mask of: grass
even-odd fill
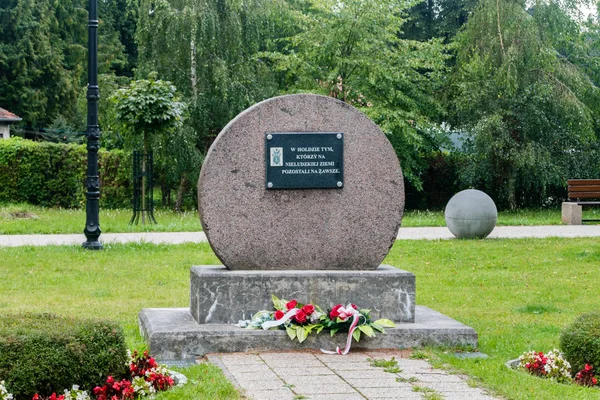
[[[0,204],[0,234],[59,234],[82,233],[85,225],[85,214],[84,210],[48,208],[23,204]],[[155,214],[158,224],[136,225],[128,225],[132,215],[132,210],[116,210],[100,209],[100,225],[103,233],[130,232],[192,232],[202,230],[197,212],[193,211],[178,213],[165,209],[156,209]],[[560,209],[545,209],[543,210],[529,210],[507,211],[500,212],[498,218],[498,225],[559,225],[561,221]],[[406,211],[402,223],[403,227],[445,226],[444,211]],[[595,208],[584,211],[584,218],[591,219],[600,219],[600,209]]]
[[[561,225],[561,210],[557,208],[555,209],[543,209],[535,210],[531,209],[510,211],[500,211],[498,214],[497,226],[504,226],[539,225]],[[402,227],[446,226],[443,211],[430,211],[410,210],[405,212],[402,223]],[[584,210],[584,219],[600,219],[600,208],[593,208]]]
[[[517,358],[527,350],[546,351],[559,347],[559,335],[563,328],[583,312],[600,309],[600,299],[596,294],[600,279],[600,250],[597,239],[554,239],[522,239],[454,241],[408,241],[396,242],[386,262],[397,267],[414,272],[417,278],[417,303],[433,308],[475,328],[479,335],[479,350],[489,355],[489,359],[458,359],[449,350],[433,349],[442,363],[467,374],[483,386],[502,396],[513,399],[545,398],[550,399],[600,399],[600,391],[572,385],[563,385],[506,369],[504,362]]]
[[[138,332],[137,314],[143,307],[184,307],[189,305],[189,267],[193,264],[210,264],[219,262],[207,245],[161,246],[133,245],[105,246],[105,251],[81,251],[78,246],[72,247],[67,246],[0,248],[0,274],[3,278],[0,283],[0,312],[4,313],[21,311],[48,312],[85,318],[111,319],[118,322],[125,329],[128,348],[142,349],[146,346]],[[224,377],[218,368],[208,363],[181,370],[188,377],[190,384],[159,395],[156,399],[236,399],[240,396],[235,389]]]
[[[0,234],[59,234],[82,233],[85,226],[86,215],[84,210],[72,209],[48,208],[23,204],[5,204],[0,206]],[[154,213],[157,223],[142,225],[140,221],[137,225],[128,225],[133,214],[131,210],[115,209],[117,210],[103,209],[100,212],[100,225],[103,233],[130,232],[193,232],[202,230],[197,211],[190,211],[178,213],[168,210],[156,209]]]
[[[563,385],[506,369],[504,363],[529,350],[548,351],[558,346],[560,331],[583,312],[600,309],[597,289],[600,285],[600,248],[595,238],[552,238],[548,239],[517,239],[422,241],[398,241],[384,262],[415,273],[417,280],[417,302],[435,309],[475,328],[479,335],[479,350],[489,355],[489,359],[457,359],[451,349],[431,349],[439,361],[434,365],[445,365],[469,375],[473,381],[499,395],[513,399],[600,399],[600,391],[571,385]],[[196,264],[211,264],[219,262],[207,244],[164,245],[127,244],[123,245],[107,245],[104,251],[86,251],[77,246],[20,247],[0,249],[0,312],[36,311],[83,317],[107,318],[119,322],[125,329],[128,344],[132,349],[144,346],[137,329],[137,313],[144,307],[185,307],[189,301],[189,266]],[[215,367],[201,365],[185,371],[196,383],[164,398],[183,399],[235,398],[235,391]],[[414,352],[415,356],[425,356],[426,352]]]

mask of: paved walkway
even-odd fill
[[[554,225],[552,226],[504,226],[496,227],[489,237],[494,238],[509,238],[580,237],[600,237],[600,225]],[[106,233],[101,235],[100,240],[104,243],[116,243],[139,242],[179,244],[188,242],[197,243],[206,242],[206,235],[202,232],[146,232],[144,233]],[[86,239],[83,234],[56,234],[54,235],[0,235],[0,247],[59,245],[81,245]],[[402,240],[414,240],[425,239],[429,240],[444,239],[453,239],[454,237],[446,227],[427,227],[419,228],[411,227],[407,228],[401,227],[397,239]]]
[[[454,375],[438,369],[433,369],[429,363],[423,360],[409,359],[410,351],[364,352],[352,352],[345,356],[331,355],[304,351],[302,352],[267,352],[255,354],[218,354],[208,356],[208,360],[222,369],[227,377],[250,399],[261,400],[285,400],[304,399],[317,400],[412,399],[481,400],[490,400],[495,399],[479,388],[470,386],[462,376]],[[381,367],[372,366],[368,359],[383,360],[391,360],[393,356],[397,363],[397,368],[387,372]]]

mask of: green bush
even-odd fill
[[[565,328],[562,333],[560,339],[560,347],[566,359],[570,363],[574,374],[584,368],[586,363],[594,366],[594,371],[600,368],[600,311],[594,311],[580,316],[570,325]]]
[[[126,349],[123,332],[118,325],[106,322],[83,321],[46,314],[20,314],[18,315],[0,315],[0,380],[5,380],[8,391],[13,393],[17,399],[31,399],[34,394],[48,395],[54,392],[59,393],[75,384],[88,391],[94,387],[103,384],[107,376],[112,375],[116,379],[126,377],[128,372]]]
[[[24,202],[37,205],[70,208],[81,207],[85,202],[85,182],[87,171],[87,151],[84,145],[50,143],[51,142],[36,142],[19,138],[13,138],[6,140],[0,140],[0,202]],[[131,157],[121,150],[108,151],[101,149],[98,154],[99,174],[101,189],[100,205],[107,208],[130,206],[132,194],[131,183]]]

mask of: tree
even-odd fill
[[[35,127],[46,127],[57,119],[73,126],[78,125],[76,103],[79,94],[85,92],[86,80],[87,36],[87,0],[68,0],[54,1],[30,0],[1,0],[0,5],[0,102],[23,118],[23,123]],[[100,0],[100,9],[99,34],[99,67],[101,72],[107,73],[112,70],[121,71],[127,63],[123,47],[114,26],[119,27],[117,23],[112,22],[115,12],[110,14],[111,5],[124,2],[126,0]]]
[[[185,108],[184,103],[180,102],[174,85],[167,81],[157,80],[158,75],[154,72],[149,75],[149,79],[144,79],[132,81],[129,87],[118,89],[111,98],[116,104],[116,114],[123,124],[125,131],[129,133],[127,143],[134,148],[142,144],[143,152],[142,174],[146,173],[146,157],[153,143],[158,142],[175,129],[181,127]],[[146,215],[145,193],[146,187],[146,178],[144,174],[142,181],[142,223],[145,223]]]
[[[284,0],[250,0],[242,2],[238,0],[142,0],[140,4],[140,15],[136,37],[139,48],[139,73],[154,70],[174,83],[181,91],[189,106],[190,116],[188,123],[197,133],[197,148],[206,151],[220,130],[241,111],[253,104],[276,94],[278,87],[275,77],[264,62],[253,58],[256,52],[269,48],[280,32],[286,33],[288,21],[284,17],[286,6]]]
[[[402,37],[415,40],[428,40],[434,38],[439,38],[448,41],[452,39],[458,31],[467,21],[469,16],[477,4],[477,0],[424,0],[414,5],[408,12],[408,20],[403,28]]]
[[[451,76],[447,100],[451,121],[456,128],[470,134],[470,162],[463,172],[463,178],[467,185],[481,188],[489,193],[501,207],[515,208],[519,206],[545,204],[553,188],[564,186],[566,178],[582,173],[571,169],[575,159],[585,156],[586,148],[596,142],[596,121],[594,116],[598,111],[599,90],[581,69],[557,52],[542,23],[526,11],[524,2],[517,0],[482,0],[473,15],[455,39],[456,66]],[[565,16],[568,12],[553,1],[538,1],[536,7],[549,4]]]
[[[85,55],[78,43],[81,32],[77,30],[72,21],[66,22],[64,31],[58,28],[57,15],[61,17],[67,8],[71,12],[72,20],[86,14],[85,9],[81,10],[73,6],[72,1],[66,4],[34,0],[5,0],[0,3],[0,103],[9,106],[11,110],[21,116],[26,124],[43,126],[51,121],[52,117],[73,103],[77,94],[83,74],[81,58],[85,59]]]
[[[442,136],[435,126],[434,121],[439,118],[442,110],[434,95],[439,86],[444,66],[444,46],[437,40],[422,42],[399,38],[405,20],[406,12],[414,3],[391,0],[368,2],[357,0],[312,0],[294,4],[295,12],[303,14],[297,32],[287,37],[281,50],[259,53],[260,57],[268,61],[276,71],[284,76],[285,90],[289,92],[306,91],[315,92],[334,97],[360,108],[376,122],[388,136],[399,156],[405,177],[419,189],[421,186],[421,171],[425,168],[422,155],[438,148]]]

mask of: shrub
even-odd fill
[[[560,346],[566,358],[571,365],[573,371],[579,371],[585,368],[586,363],[596,368],[600,368],[600,311],[594,311],[580,316],[570,325],[565,328],[562,333],[560,339]]]
[[[51,142],[36,142],[15,137],[7,140],[0,140],[0,202],[25,202],[37,205],[70,208],[80,207],[85,201],[85,181],[87,172],[87,151],[84,145],[50,143]],[[101,188],[100,206],[107,207],[128,206],[131,202],[131,163],[129,155],[120,150],[107,151],[101,148],[98,153],[99,173]]]
[[[5,380],[8,391],[13,393],[17,399],[31,399],[34,394],[48,395],[54,392],[59,393],[76,383],[88,391],[94,387],[103,384],[107,376],[119,378],[128,376],[127,351],[122,330],[118,325],[109,322],[85,321],[45,314],[0,315],[0,379]]]

